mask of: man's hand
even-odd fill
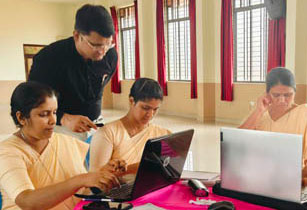
[[[61,120],[61,124],[69,129],[74,132],[82,133],[85,132],[90,131],[91,128],[96,129],[97,129],[97,127],[88,117],[80,115],[72,115],[65,113],[62,118]]]

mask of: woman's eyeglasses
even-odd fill
[[[290,93],[270,93],[273,98],[278,98],[282,96],[285,98],[289,98],[293,96],[294,93],[292,92],[288,92]]]

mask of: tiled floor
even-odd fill
[[[193,119],[186,118],[180,117],[168,116],[159,114],[154,118],[153,123],[157,124],[163,127],[167,128],[173,132],[179,131],[187,129],[194,128],[195,132],[193,139],[191,148],[192,154],[192,165],[194,171],[220,172],[220,158],[219,129],[223,126],[227,126],[234,127],[235,125],[219,123],[200,123]],[[0,140],[4,138],[15,131],[16,129],[12,120],[10,116],[10,111],[9,106],[0,105]],[[124,115],[127,111],[117,110],[103,110],[102,113],[106,122],[109,122],[117,119]]]

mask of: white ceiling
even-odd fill
[[[49,2],[53,3],[51,2],[56,3],[71,3],[69,4],[75,3],[86,2],[90,2],[86,0],[41,0],[40,1],[45,2]]]
[[[97,4],[108,5],[108,4],[110,0],[37,0],[43,2],[55,3],[59,3],[74,4],[81,4],[79,3],[84,4],[86,3],[91,4]],[[112,0],[115,2],[117,2],[128,1],[126,0],[114,0],[116,1]],[[129,1],[133,2],[133,0],[127,0]]]

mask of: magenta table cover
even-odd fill
[[[201,206],[193,204],[189,204],[189,200],[196,200],[196,197],[192,193],[190,188],[180,183],[182,182],[177,182],[177,183],[153,192],[139,198],[131,202],[135,206],[144,205],[142,204],[150,203],[168,210],[186,210],[203,209],[203,210],[208,208],[208,206]],[[271,208],[264,207],[252,204],[232,198],[220,196],[210,193],[206,199],[214,200],[217,201],[221,201],[225,200],[233,202],[237,210],[270,210]],[[73,210],[82,210],[82,206],[89,202],[81,201]]]

